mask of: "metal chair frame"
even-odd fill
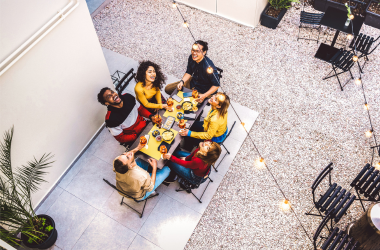
[[[350,49],[351,47],[351,52],[355,50],[361,53],[358,57],[360,58],[364,57],[365,59],[363,66],[360,66],[359,59],[357,62],[360,72],[363,73],[363,70],[367,61],[369,61],[368,55],[370,55],[380,44],[380,42],[370,51],[372,45],[378,40],[379,40],[380,36],[375,39],[371,37],[361,33],[353,38],[349,46]]]
[[[145,208],[146,204],[148,199],[150,199],[159,195],[159,193],[157,193],[148,197],[145,199],[141,200],[137,200],[134,198],[130,196],[124,192],[120,190],[114,185],[112,184],[108,181],[103,178],[104,181],[113,188],[119,192],[125,195],[127,197],[122,196],[122,199],[120,205],[124,204],[126,205],[140,215],[140,218],[142,218]],[[144,205],[142,211],[140,212],[123,201],[126,197],[133,200],[137,203],[144,202]]]
[[[206,180],[209,179],[209,181],[206,186],[202,194],[199,198],[192,192],[192,189],[197,189],[204,182],[196,184],[193,184],[188,181],[185,179],[181,177],[179,178],[182,179],[177,182],[182,183],[184,183],[183,182],[187,184],[188,186],[189,187],[185,189],[180,187],[179,189],[176,189],[176,192],[185,191],[192,194],[199,202],[199,203],[203,203],[202,202],[201,200],[210,183],[214,181],[209,177],[209,176],[211,172],[211,167],[210,167],[208,172],[204,178],[202,179],[207,179],[204,181],[208,181]]]
[[[329,63],[330,62],[332,66],[332,70],[322,79],[325,80],[335,76],[338,80],[341,90],[343,91],[344,86],[346,86],[350,80],[349,80],[343,85],[342,85],[338,75],[342,74],[346,72],[349,72],[351,76],[351,79],[354,79],[351,69],[354,64],[354,62],[352,58],[354,54],[346,50],[341,49],[330,59]],[[337,73],[337,69],[339,69],[343,71],[338,73]],[[333,71],[334,73],[334,74],[330,76],[330,75]]]
[[[328,213],[332,211],[331,218],[330,227],[333,228],[333,218],[336,224],[338,223],[342,216],[346,213],[348,209],[356,198],[356,196],[351,194],[348,190],[348,192],[340,186],[335,183],[331,184],[331,172],[333,169],[333,163],[330,163],[318,176],[314,182],[311,188],[312,188],[313,201],[314,205],[306,215],[318,216],[324,218]],[[315,191],[317,188],[327,175],[329,176],[329,187],[325,193],[321,197],[317,202],[315,196]],[[315,208],[317,208],[319,214],[314,214],[310,212]],[[325,213],[325,215],[322,214]]]
[[[122,93],[129,84],[131,80],[135,78],[136,74],[136,73],[132,72],[135,70],[132,68],[126,73],[124,73],[118,70],[112,75],[111,74],[111,79],[112,79],[116,90],[119,95],[123,94]]]
[[[324,15],[324,13],[314,13],[306,12],[303,10],[302,9],[300,16],[300,21],[299,30],[298,34],[297,41],[300,39],[307,40],[316,41],[318,45],[319,40],[321,24],[320,23],[321,20]],[[307,38],[303,37],[300,37],[300,32],[301,28],[308,29],[312,29],[310,30],[317,29],[318,31],[318,38],[316,39]],[[310,27],[304,26],[303,28],[302,24],[311,25],[316,25],[319,27]]]
[[[232,124],[231,128],[226,137],[220,144],[220,146],[223,146],[225,148],[226,152],[221,160],[218,164],[216,168],[214,163],[212,166],[216,172],[218,172],[217,168],[218,168],[221,162],[223,161],[227,154],[231,154],[230,153],[226,147],[225,147],[224,143],[231,133],[235,125],[236,121],[234,121],[233,126]]]
[[[380,177],[379,170],[377,170],[369,164],[367,163],[360,172],[350,185],[350,186],[354,188],[358,196],[359,197],[355,200],[359,200],[362,206],[364,212],[366,211],[364,206],[363,201],[375,202],[380,200]],[[363,199],[360,195],[360,194],[364,194],[364,196],[368,199]]]

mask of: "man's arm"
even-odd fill
[[[129,152],[133,152],[134,154],[138,151],[144,147],[140,142],[137,147]]]
[[[152,158],[151,158],[149,159],[148,160],[148,161],[152,167],[153,170],[152,171],[151,180],[153,184],[154,187],[156,178],[157,164],[157,160],[156,160]]]
[[[208,97],[216,91],[218,90],[219,86],[212,86],[207,92],[203,94],[199,94],[199,98],[196,101],[200,103],[201,103],[205,100],[204,99]]]
[[[190,81],[191,75],[187,73],[185,73],[182,79],[177,86],[178,90],[182,89],[184,83],[188,81],[189,79]]]

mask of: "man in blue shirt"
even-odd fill
[[[185,74],[182,79],[178,82],[173,83],[169,84],[165,87],[165,91],[168,95],[172,94],[176,87],[180,90],[184,86],[191,89],[195,88],[199,93],[199,98],[196,100],[200,103],[204,101],[208,97],[215,93],[218,89],[220,85],[219,82],[219,78],[216,67],[210,59],[206,55],[208,48],[208,43],[200,40],[197,40],[193,46],[188,61],[187,69]],[[212,73],[207,73],[209,66],[213,69]]]

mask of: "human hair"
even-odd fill
[[[226,94],[222,93],[217,93],[216,96],[219,103],[220,108],[217,108],[218,112],[221,117],[224,117],[227,113],[227,111],[229,107],[230,103],[230,99]]]
[[[102,104],[102,105],[106,105],[105,102],[104,98],[104,94],[107,90],[111,90],[110,88],[106,87],[105,87],[101,89],[97,96],[98,102]]]
[[[154,69],[156,73],[156,77],[154,82],[153,83],[153,87],[160,89],[165,85],[166,76],[162,73],[160,66],[148,60],[146,61],[141,61],[137,70],[136,77],[136,81],[138,82],[142,82],[143,86],[145,86],[146,74],[146,72],[151,65]]]
[[[210,148],[206,156],[200,153],[200,151],[197,152],[196,157],[200,158],[201,160],[209,166],[210,166],[216,162],[219,157],[221,153],[221,148],[219,144],[215,142],[211,142]]]
[[[198,41],[194,42],[202,46],[202,48],[203,46],[202,51],[205,51],[207,55],[208,47],[208,43],[204,41],[200,40],[196,40]]]
[[[121,161],[117,158],[116,158],[113,163],[116,173],[117,172],[121,174],[125,174],[128,170],[128,166],[123,164],[122,161]]]

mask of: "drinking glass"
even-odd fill
[[[186,125],[186,123],[184,119],[180,119],[178,124],[179,128],[184,129]]]
[[[144,146],[147,144],[147,140],[145,136],[141,136],[140,139],[140,143],[143,147]]]
[[[153,121],[160,129],[162,125],[162,119],[160,115],[159,114],[155,114],[157,115],[153,116]]]
[[[163,158],[163,154],[164,156],[167,152],[167,149],[165,145],[161,145],[160,148],[161,158]]]
[[[169,107],[168,111],[171,112],[173,111],[173,105],[174,103],[172,98],[169,98],[167,101],[168,109]]]
[[[195,89],[193,89],[192,94],[193,99],[194,98],[198,98],[198,91]]]

